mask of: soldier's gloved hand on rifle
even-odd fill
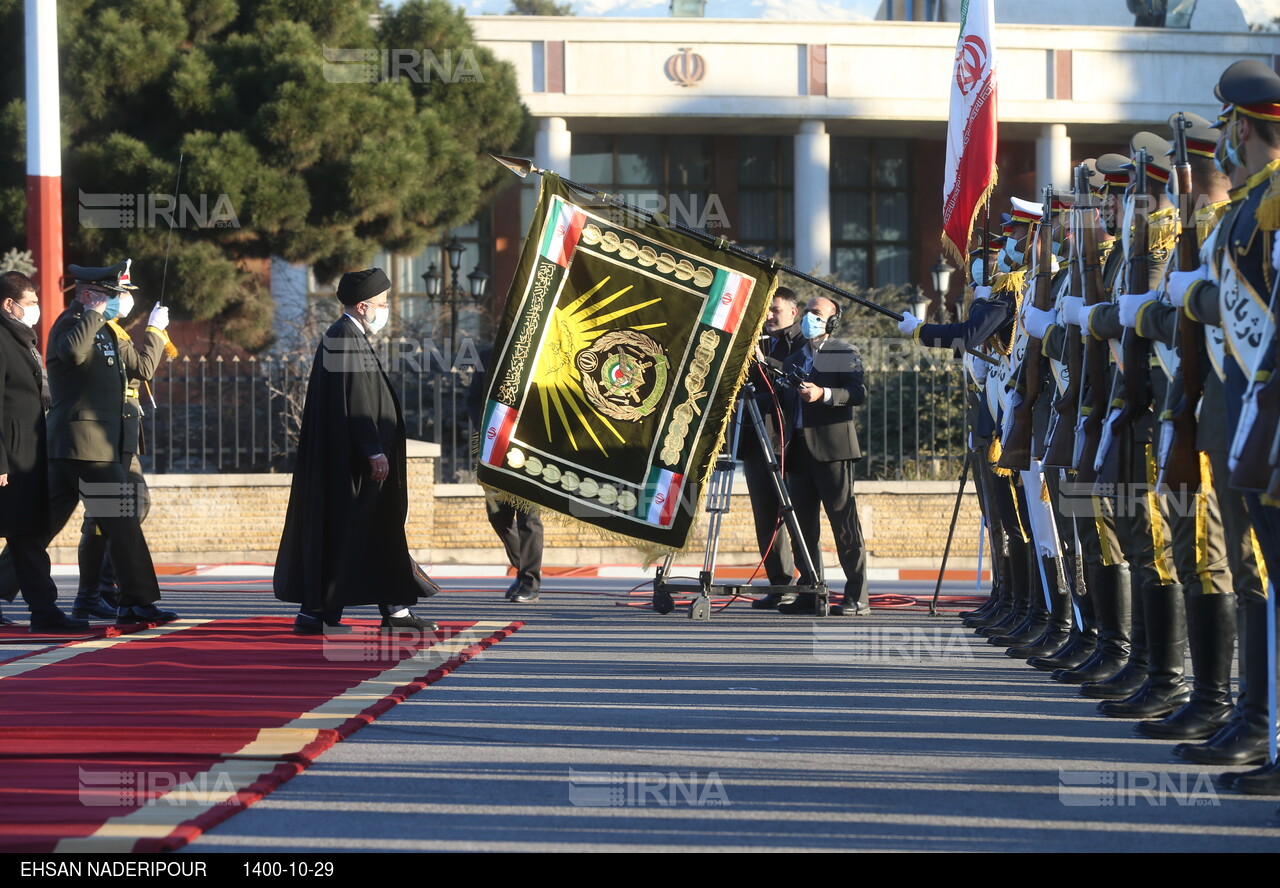
[[[1156,301],[1157,296],[1154,290],[1138,294],[1123,294],[1118,297],[1119,313],[1119,320],[1123,327],[1136,328],[1138,314],[1143,306],[1150,302]]]
[[[1083,297],[1077,296],[1062,296],[1059,301],[1061,312],[1062,323],[1065,325],[1069,324],[1078,326],[1077,320],[1079,313],[1083,307]]]
[[[973,297],[975,301],[991,299],[992,294],[992,288],[989,286],[980,286],[982,285],[974,287]]]
[[[1186,292],[1195,282],[1203,280],[1210,280],[1209,268],[1202,266],[1200,268],[1190,271],[1173,271],[1169,273],[1165,289],[1170,299],[1170,303],[1177,307],[1184,306]]]
[[[167,306],[157,304],[153,309],[149,317],[147,326],[162,331],[166,329],[169,323],[169,310]]]
[[[1088,306],[1084,305],[1082,298],[1078,305],[1073,305],[1074,315],[1066,320],[1079,327],[1085,332],[1089,332],[1089,321],[1092,311],[1105,303],[1098,303]]]
[[[912,336],[916,328],[922,324],[921,320],[907,311],[898,325],[899,331],[906,336]]]
[[[1055,321],[1056,314],[1053,310],[1043,311],[1029,305],[1024,310],[1023,325],[1029,335],[1038,339],[1043,339],[1048,329]]]

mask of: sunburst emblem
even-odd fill
[[[667,362],[656,342],[647,336],[642,336],[658,350],[639,356],[633,348],[611,341],[618,333],[632,333],[666,326],[665,322],[637,325],[620,332],[612,322],[662,301],[659,297],[604,313],[605,309],[633,288],[629,285],[602,296],[611,278],[607,276],[565,307],[555,307],[533,379],[540,400],[547,439],[552,442],[562,432],[576,451],[592,444],[607,456],[610,436],[621,444],[627,441],[613,421],[620,418],[614,405],[629,401],[632,409],[642,409],[653,396],[652,383],[644,384],[641,379],[654,376],[658,358],[665,388]],[[588,352],[609,365],[604,378],[594,372],[586,385],[578,357]],[[600,389],[602,381],[613,393],[603,400],[610,406],[602,407],[586,391],[593,384]],[[553,415],[560,421],[553,429]]]

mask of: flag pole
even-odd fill
[[[722,236],[714,236],[705,231],[682,224],[667,216],[637,207],[616,197],[561,176],[560,180],[567,186],[581,193],[593,196],[610,205],[627,211],[644,219],[676,230],[703,243],[759,266],[784,272],[898,321],[903,319],[904,315],[856,294],[782,263],[734,244]],[[554,171],[538,168],[527,158],[490,154],[492,158],[522,178],[532,172],[540,174],[554,173]],[[997,363],[995,359],[975,350],[966,350],[973,356],[993,364]]]

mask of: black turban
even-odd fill
[[[372,268],[366,270],[350,272],[343,275],[337,289],[337,297],[343,305],[350,306],[369,300],[390,289],[390,281],[382,269]]]

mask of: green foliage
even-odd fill
[[[574,15],[571,3],[557,4],[550,0],[511,0],[511,8],[507,11],[506,15],[532,15],[555,16],[569,16]]]
[[[79,194],[167,195],[173,193],[182,154],[180,194],[212,216],[215,207],[230,208],[235,223],[202,224],[199,213],[177,214],[165,296],[180,312],[213,323],[219,333],[244,348],[259,349],[271,342],[271,300],[258,271],[272,255],[314,266],[320,279],[369,264],[379,249],[416,253],[451,228],[470,221],[506,183],[502,169],[485,155],[510,152],[531,131],[512,68],[477,43],[463,13],[444,0],[409,0],[398,8],[382,9],[376,0],[60,0],[59,7],[65,246],[66,262],[100,266],[130,255],[143,296],[158,296],[169,223],[138,206],[137,228],[90,228],[79,224]],[[25,240],[25,163],[22,41],[15,38],[9,66],[0,77],[0,127],[11,136],[0,150],[0,244]],[[423,62],[400,70],[382,65],[377,82],[339,82],[354,69],[324,52],[336,49],[376,50],[378,59],[414,52]],[[21,0],[0,0],[0,26],[10,35],[23,34]]]

